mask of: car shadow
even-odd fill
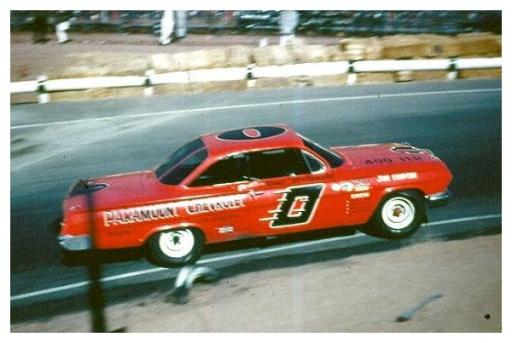
[[[327,238],[354,235],[357,231],[357,227],[345,227],[341,228],[334,228],[303,233],[298,233],[262,238],[248,238],[229,242],[210,244],[204,248],[202,256],[206,257],[210,255],[243,250],[254,249],[262,249],[275,246],[299,242],[318,240]],[[100,250],[96,252],[98,260],[103,264],[128,262],[144,258],[144,248],[126,248],[128,249]],[[68,267],[81,266],[87,265],[91,259],[90,252],[69,252],[61,254],[61,263]]]
[[[263,257],[242,261],[233,260],[227,265],[217,268],[221,280],[229,279],[238,275],[276,269],[297,267],[315,263],[346,259],[353,256],[397,250],[403,247],[434,240],[446,241],[468,239],[480,236],[501,234],[501,226],[478,229],[466,232],[451,233],[439,238],[415,237],[403,240],[380,240],[365,244],[346,247],[338,247],[301,254],[293,253],[282,253],[278,255]],[[15,306],[11,305],[11,324],[32,320],[46,320],[58,315],[80,311],[88,310],[88,299],[84,292],[57,299],[25,302]],[[110,286],[103,291],[106,301],[106,306],[110,306],[128,301],[139,300],[137,306],[145,306],[149,295],[161,297],[163,303],[175,280],[175,275],[168,279],[164,279],[145,281],[135,284]]]

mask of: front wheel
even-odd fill
[[[369,233],[376,236],[391,239],[401,239],[411,236],[419,227],[424,216],[424,209],[421,201],[421,197],[415,193],[411,192],[401,192],[389,195],[383,199],[370,222]]]
[[[157,265],[170,268],[175,267],[196,261],[199,257],[204,243],[204,238],[202,232],[196,229],[190,228],[185,229],[169,230],[159,232],[153,235],[148,241],[146,246],[147,250],[147,257],[149,261]]]

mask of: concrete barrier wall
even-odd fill
[[[66,66],[49,70],[48,74],[33,81],[11,82],[11,102],[16,103],[16,98],[27,99],[26,93],[39,93],[39,102],[61,99],[89,100],[93,97],[131,96],[220,90],[324,85],[384,82],[401,82],[415,80],[468,78],[473,77],[501,77],[501,43],[501,36],[486,34],[465,34],[451,37],[431,35],[398,36],[341,39],[339,46],[303,45],[299,39],[286,46],[274,46],[258,47],[236,46],[170,54],[137,54],[101,53],[71,54],[66,57]]]
[[[340,40],[340,50],[351,60],[369,60],[392,59],[437,58],[476,57],[474,56],[486,57],[501,56],[501,36],[487,33],[473,33],[469,34],[462,34],[455,36],[447,36],[427,34],[413,35],[399,35],[379,37],[363,38],[348,38]]]

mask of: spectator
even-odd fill
[[[33,18],[32,33],[33,33],[32,37],[33,43],[45,43],[47,40],[46,35],[48,31],[47,12],[45,11],[33,11]]]
[[[279,45],[286,45],[291,40],[295,37],[295,31],[298,24],[299,16],[298,11],[281,11],[279,20],[280,30],[280,38]]]
[[[175,36],[176,40],[179,40],[185,38],[187,34],[187,11],[176,11],[176,25]]]
[[[170,10],[164,10],[163,13],[161,20],[161,25],[160,29],[161,29],[160,35],[159,42],[162,45],[166,45],[170,44],[173,39],[174,23],[174,11]]]
[[[58,11],[55,16],[55,30],[57,38],[58,43],[61,44],[71,41],[68,37],[67,31],[70,27],[70,23],[69,18],[70,20],[71,15],[70,11]]]

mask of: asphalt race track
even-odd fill
[[[408,141],[415,146],[429,148],[447,163],[455,176],[451,188],[455,197],[448,206],[431,211],[429,216],[433,225],[425,227],[407,243],[390,242],[361,235],[338,237],[322,237],[319,241],[311,240],[302,245],[293,239],[261,246],[234,246],[238,250],[214,249],[201,259],[217,267],[229,266],[243,272],[242,261],[253,258],[268,258],[267,268],[272,268],[272,263],[286,264],[290,255],[307,252],[314,254],[315,259],[330,258],[333,250],[339,252],[340,258],[349,253],[369,253],[376,249],[397,249],[403,244],[457,234],[480,234],[501,232],[501,80],[469,80],[457,81],[319,88],[299,88],[278,90],[200,94],[183,96],[124,99],[80,102],[19,105],[11,107],[11,311],[12,321],[44,312],[26,311],[29,306],[61,300],[61,310],[74,295],[86,293],[86,268],[81,266],[69,267],[61,265],[52,223],[60,214],[61,202],[71,184],[81,178],[152,168],[176,148],[200,134],[231,128],[274,123],[286,123],[300,132],[326,146]],[[104,266],[103,275],[108,278],[105,287],[112,290],[123,289],[132,296],[149,291],[151,283],[170,286],[175,272],[157,269],[141,258],[124,262],[109,263]]]

